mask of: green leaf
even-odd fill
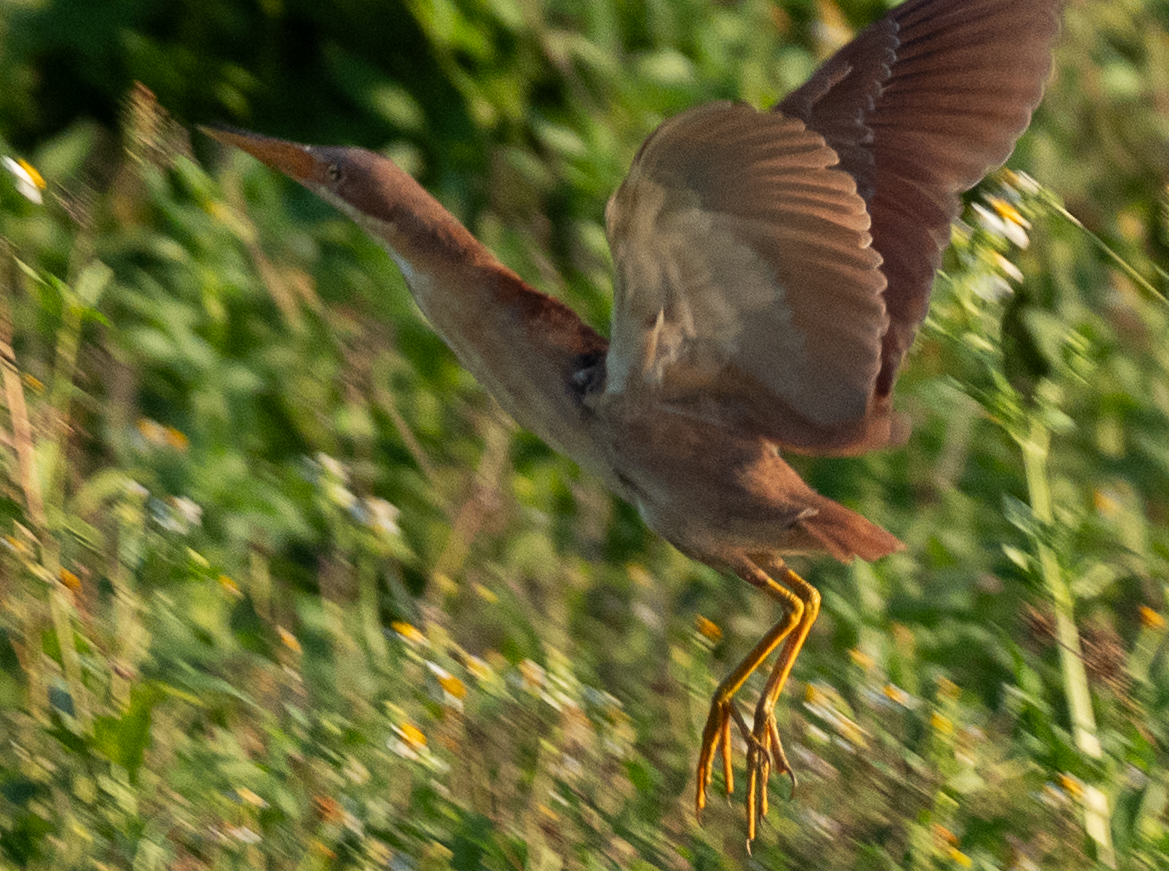
[[[75,282],[74,289],[76,297],[82,306],[86,308],[94,308],[112,280],[114,274],[112,269],[100,260],[93,260],[85,266]]]
[[[1091,599],[1098,597],[1114,584],[1121,573],[1120,567],[1101,562],[1096,562],[1086,571],[1078,575],[1071,580],[1071,590],[1076,600]]]
[[[99,717],[95,719],[93,743],[96,750],[111,762],[125,768],[131,784],[136,783],[137,773],[143,762],[145,752],[151,741],[152,710],[162,695],[158,690],[147,684],[136,684],[132,691],[129,706],[120,717]]]

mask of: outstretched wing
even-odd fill
[[[606,391],[626,394],[650,387],[658,400],[702,410],[717,404],[719,417],[738,416],[785,443],[812,449],[865,417],[880,363],[881,341],[887,327],[880,259],[870,246],[869,219],[852,177],[836,168],[837,154],[800,120],[758,111],[744,104],[719,103],[700,107],[668,120],[648,139],[607,210],[607,229],[617,273]]]
[[[867,29],[826,62],[809,81],[776,106],[777,113],[801,119],[840,155],[840,167],[854,177],[872,218],[873,247],[883,258],[882,270],[888,282],[884,297],[891,324],[884,340],[881,368],[875,386],[878,399],[890,394],[899,365],[926,314],[935,271],[950,237],[950,225],[960,209],[959,195],[1007,159],[1041,98],[1059,28],[1060,0],[910,0]]]
[[[791,448],[842,453],[873,447],[894,438],[889,399],[898,367],[927,311],[935,271],[960,205],[959,195],[1006,159],[1038,103],[1050,66],[1062,0],[909,0],[846,45],[768,115],[728,103],[700,107],[666,122],[648,139],[610,205],[606,221],[618,274],[606,391],[623,394],[650,386],[658,398],[769,436]]]

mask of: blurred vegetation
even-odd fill
[[[693,764],[711,690],[776,615],[752,589],[682,558],[573,465],[509,422],[426,327],[387,257],[346,220],[249,159],[188,139],[188,124],[223,121],[305,141],[363,144],[397,158],[512,267],[601,326],[608,320],[609,269],[602,210],[641,141],[663,117],[704,100],[733,97],[768,106],[884,8],[876,1],[409,0],[401,4],[265,1],[10,0],[0,5],[0,340],[5,364],[0,456],[0,866],[34,868],[850,868],[1169,868],[1169,371],[1169,7],[1160,0],[1071,0],[1050,93],[1010,165],[1031,175],[999,174],[973,194],[898,397],[916,432],[907,447],[859,459],[800,462],[812,484],[895,532],[909,549],[876,565],[799,564],[825,595],[825,607],[778,712],[802,786],[792,802],[780,783],[752,859],[745,854],[741,795],[693,820]]]

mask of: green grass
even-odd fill
[[[1043,181],[1002,173],[982,186],[960,226],[898,395],[915,432],[906,447],[861,458],[799,462],[811,483],[899,535],[908,550],[873,565],[804,561],[796,567],[823,591],[824,608],[777,713],[800,789],[773,782],[771,812],[748,858],[741,792],[693,819],[693,768],[711,691],[775,618],[772,602],[673,551],[590,477],[509,422],[425,326],[386,255],[342,218],[244,156],[213,153],[140,94],[120,111],[121,145],[79,111],[55,121],[51,41],[130,68],[190,119],[285,117],[314,137],[387,146],[526,279],[568,300],[599,327],[607,321],[609,285],[601,210],[638,144],[664,114],[719,96],[769,103],[812,68],[809,24],[841,13],[834,5],[576,4],[407,4],[364,26],[407,33],[412,47],[382,60],[344,10],[313,29],[317,77],[298,116],[210,44],[222,13],[267,47],[300,12],[268,3],[259,24],[231,3],[211,4],[179,49],[126,5],[121,39],[86,31],[62,1],[0,13],[0,78],[14,95],[0,111],[0,154],[27,157],[50,184],[37,206],[0,170],[0,339],[5,361],[0,451],[0,866],[35,868],[729,869],[734,868],[1169,868],[1169,307],[1169,197],[1162,104],[1169,92],[1161,7],[1134,2],[1072,6],[1049,97],[1012,163]],[[863,23],[878,13],[874,4],[849,4],[839,22]],[[91,79],[88,66],[74,84],[87,93],[129,87]]]

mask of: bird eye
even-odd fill
[[[336,184],[343,178],[344,172],[339,164],[334,163],[329,165],[326,172],[330,183]]]

